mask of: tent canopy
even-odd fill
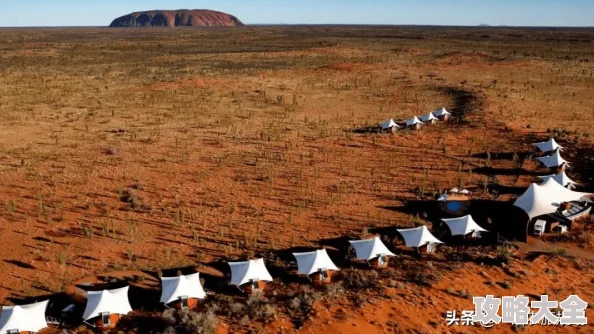
[[[555,212],[562,202],[579,201],[590,194],[572,191],[564,187],[552,178],[551,178],[539,185],[535,183],[531,184],[524,194],[517,198],[514,205],[520,208],[526,212],[530,219]]]
[[[557,150],[557,149],[562,150],[563,148],[556,142],[554,138],[552,138],[545,142],[534,143],[533,146],[537,147],[541,152],[549,152]]]
[[[569,164],[566,160],[562,158],[559,152],[558,150],[555,154],[548,156],[535,158],[539,161],[546,167],[549,168],[562,166],[564,164],[569,165]]]
[[[374,238],[366,240],[349,241],[354,248],[356,253],[357,258],[363,260],[370,260],[377,257],[382,256],[395,256],[385,245],[378,236],[374,237]]]
[[[257,259],[241,262],[228,262],[231,270],[231,284],[239,286],[249,282],[250,280],[259,281],[272,281],[273,279],[268,271],[266,267],[263,259]]]
[[[98,316],[102,313],[118,314],[125,315],[132,311],[128,297],[128,292],[129,286],[126,287],[112,290],[92,291],[87,292],[87,302],[83,317],[85,321]]]
[[[445,108],[441,108],[433,112],[434,116],[439,117],[441,117],[447,115],[451,115],[450,111],[449,113]]]
[[[397,231],[401,234],[404,239],[405,243],[407,247],[420,247],[431,243],[438,244],[443,243],[432,235],[429,231],[425,225],[420,227],[407,229],[398,229]]]
[[[395,123],[393,119],[390,119],[384,122],[379,124],[380,127],[385,130],[391,128],[398,128],[399,126]]]
[[[568,177],[565,171],[563,171],[557,175],[539,176],[539,178],[546,182],[547,180],[552,179],[554,180],[563,186],[566,187],[570,186],[570,188],[578,184],[578,183],[574,181]]]
[[[19,306],[4,306],[2,309],[2,313],[0,319],[0,333],[3,334],[10,330],[18,330],[21,332],[37,332],[44,328],[48,327],[45,315],[46,310],[49,300],[32,304]]]
[[[199,277],[199,273],[195,273],[187,276],[169,277],[161,277],[162,285],[162,293],[160,301],[165,304],[168,304],[177,300],[181,297],[185,297],[199,299],[204,299],[206,295],[201,284]]]
[[[428,112],[430,113],[421,116],[420,119],[423,122],[428,122],[432,120],[438,120],[438,118],[432,113],[434,112]]]
[[[473,219],[470,215],[465,215],[467,216],[457,218],[449,219],[442,219],[443,222],[445,222],[451,231],[452,236],[459,235],[466,235],[475,232],[488,232],[488,231],[479,226]]]
[[[293,253],[293,254],[297,261],[298,267],[298,273],[305,275],[310,275],[322,269],[333,270],[339,270],[329,257],[325,249],[322,249],[311,252],[297,253]]]
[[[422,123],[417,116],[414,116],[414,117],[408,120],[405,120],[406,127],[407,126],[412,126],[418,124],[422,124]]]

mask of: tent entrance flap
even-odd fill
[[[178,297],[178,298],[182,308],[187,308],[188,306],[188,296],[182,296]]]
[[[104,312],[100,313],[101,320],[104,326],[107,326],[111,325],[111,317],[109,312]]]

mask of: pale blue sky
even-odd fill
[[[210,9],[222,11],[235,15],[246,24],[384,24],[407,25],[411,24],[424,25],[476,25],[480,24],[528,26],[594,26],[594,0],[358,0],[251,0],[205,0],[201,1],[165,0],[36,0],[0,0],[1,26],[107,26],[114,18],[136,11],[155,9]]]

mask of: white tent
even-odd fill
[[[293,254],[297,261],[298,267],[298,273],[305,275],[310,275],[317,272],[321,270],[339,270],[331,260],[328,255],[325,249],[322,249],[311,252],[299,253],[293,253]]]
[[[385,122],[379,124],[380,127],[384,130],[386,130],[392,128],[399,128],[399,126],[395,123],[393,119],[390,119]]]
[[[418,124],[422,124],[422,123],[417,116],[414,116],[413,118],[404,121],[407,127],[413,126]]]
[[[568,166],[569,164],[566,160],[562,158],[559,152],[558,150],[555,154],[548,156],[535,158],[539,161],[547,168],[558,167],[564,165],[564,164]]]
[[[551,138],[551,139],[545,142],[534,143],[533,146],[537,147],[541,152],[549,152],[557,150],[557,149],[562,150],[563,148],[556,142],[554,138]]]
[[[165,304],[168,304],[177,300],[181,297],[200,299],[204,299],[206,295],[201,284],[199,277],[199,273],[195,273],[187,276],[169,277],[161,277],[162,285],[162,293],[160,301]]]
[[[449,219],[442,219],[442,221],[446,223],[449,228],[451,232],[452,236],[461,235],[465,236],[471,233],[480,232],[488,232],[488,231],[479,226],[473,219],[470,215],[465,215],[467,216],[457,218]]]
[[[354,248],[356,253],[357,258],[363,260],[370,260],[377,257],[384,256],[395,256],[384,244],[378,236],[374,237],[374,238],[366,240],[349,241]]]
[[[397,231],[401,234],[404,239],[405,243],[407,247],[414,247],[418,248],[430,244],[439,244],[443,243],[432,235],[429,231],[425,225],[420,227],[407,229],[398,229]]]
[[[128,292],[129,286],[126,287],[112,290],[92,291],[87,292],[87,302],[83,317],[85,321],[99,316],[103,313],[118,314],[125,315],[132,311],[128,297]]]
[[[266,267],[263,259],[257,259],[241,262],[228,262],[231,270],[231,284],[234,285],[240,286],[251,281],[272,281],[273,279],[269,273]]]
[[[429,122],[434,120],[438,120],[438,118],[431,112],[427,114],[421,116],[420,119],[423,122]]]
[[[4,306],[2,309],[2,313],[0,319],[0,333],[3,334],[13,330],[18,330],[18,332],[37,332],[44,328],[48,327],[45,315],[46,310],[49,300],[32,304],[19,306]]]
[[[445,109],[444,107],[433,112],[434,116],[440,118],[444,116],[450,115],[452,114]]]
[[[462,189],[459,193],[465,195],[471,194],[470,193],[470,191],[466,189]]]
[[[524,210],[528,215],[530,219],[543,215],[555,212],[561,203],[565,202],[582,200],[590,194],[577,192],[572,191],[564,187],[552,178],[539,185],[535,183],[531,184],[524,194],[517,198],[514,205]]]
[[[436,200],[442,202],[443,202],[447,200],[448,199],[448,195],[447,194],[443,194]]]
[[[568,177],[565,171],[564,171],[556,175],[540,176],[538,177],[544,181],[551,179],[553,179],[554,180],[563,186],[570,189],[573,189],[575,185],[579,184]]]
[[[453,188],[448,192],[453,193],[459,193],[459,189],[455,187],[456,188]]]

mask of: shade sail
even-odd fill
[[[422,124],[421,120],[416,116],[413,117],[413,118],[404,121],[407,127],[408,126],[412,126],[418,124]]]
[[[266,267],[263,259],[257,259],[241,262],[228,262],[231,270],[231,284],[240,286],[246,283],[250,282],[250,280],[259,281],[272,281],[273,279],[269,273]]]
[[[118,314],[125,315],[132,311],[128,297],[128,293],[129,287],[119,288],[120,289],[97,291],[91,291],[87,292],[87,302],[83,317],[84,320],[88,320],[96,317],[103,313]]]
[[[298,273],[305,275],[310,275],[317,272],[321,269],[334,270],[339,270],[332,261],[329,257],[325,249],[322,249],[311,252],[297,253],[293,253],[293,254],[297,261],[298,267]]]
[[[420,117],[420,121],[424,122],[428,122],[434,120],[438,120],[438,118],[431,112],[429,113],[424,115]]]
[[[539,176],[539,178],[545,181],[552,179],[559,183],[560,184],[565,187],[573,188],[576,184],[579,184],[568,177],[565,171],[562,171],[562,172],[556,175]]]
[[[391,128],[398,128],[399,126],[395,123],[393,119],[390,119],[385,122],[379,124],[380,127],[385,130]]]
[[[562,158],[559,152],[558,150],[555,154],[548,156],[535,158],[539,161],[546,167],[549,168],[562,166],[564,164],[569,165],[569,164],[566,160]]]
[[[547,180],[540,185],[534,183],[515,201],[514,205],[520,208],[526,212],[530,219],[547,214],[554,213],[563,202],[578,201],[591,194],[572,191],[564,187],[552,178]]]
[[[475,232],[488,232],[488,231],[479,226],[473,219],[471,215],[465,215],[467,216],[457,218],[447,219],[441,219],[449,228],[453,236],[458,235],[466,235]]]
[[[442,117],[447,115],[451,115],[450,111],[449,113],[445,108],[441,108],[433,112],[434,116],[439,117],[437,118]]]
[[[395,256],[384,244],[379,237],[374,237],[374,238],[366,240],[349,241],[354,248],[356,253],[357,258],[363,260],[370,260],[377,257],[382,256]]]
[[[552,138],[545,142],[534,143],[533,146],[537,147],[541,152],[549,152],[557,150],[557,149],[561,150],[564,148],[558,144],[555,140],[556,139]]]
[[[4,306],[2,309],[2,313],[0,319],[0,333],[3,334],[10,330],[17,330],[21,332],[37,332],[44,328],[48,327],[46,320],[45,314],[49,300],[41,302],[19,306]]]
[[[398,229],[397,231],[401,234],[404,239],[405,243],[407,247],[420,247],[432,243],[438,244],[443,243],[432,235],[429,231],[425,225],[420,227],[407,229]]]
[[[162,293],[160,301],[166,304],[176,301],[181,297],[193,298],[198,299],[202,299],[206,296],[200,281],[199,273],[189,275],[174,277],[165,277],[161,278],[162,284]]]

